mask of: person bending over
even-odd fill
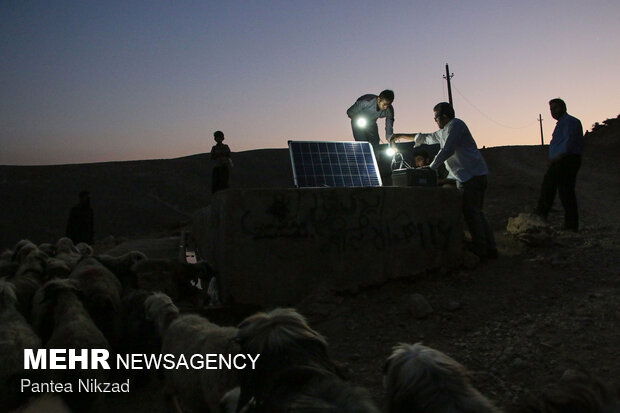
[[[476,143],[465,122],[455,117],[454,108],[448,102],[441,102],[433,108],[435,121],[440,129],[432,133],[417,133],[395,134],[390,137],[390,144],[401,139],[414,140],[416,147],[425,144],[440,144],[440,150],[428,167],[436,171],[444,163],[450,176],[454,178],[458,189],[462,193],[464,219],[471,235],[473,252],[483,260],[490,258],[496,258],[498,253],[493,232],[489,225],[483,210],[484,197],[487,186],[487,179],[488,169],[485,161],[477,147]]]
[[[394,98],[394,92],[391,90],[384,90],[378,96],[373,94],[367,94],[360,97],[356,101],[347,111],[347,116],[351,119],[351,123],[354,139],[357,141],[366,141],[376,148],[379,144],[380,140],[377,123],[377,119],[381,118],[385,118],[386,141],[393,133],[394,115],[394,109],[392,105]]]

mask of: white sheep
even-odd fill
[[[21,264],[27,255],[32,251],[39,249],[36,245],[29,240],[23,239],[16,243],[13,252],[12,260],[17,263]]]
[[[103,254],[94,256],[98,261],[115,274],[120,281],[124,289],[131,288],[139,288],[136,279],[136,275],[132,268],[134,265],[147,259],[146,255],[139,251],[131,251],[119,256],[112,256]]]
[[[225,356],[238,354],[238,347],[235,341],[237,329],[233,327],[221,327],[198,315],[192,314],[180,315],[178,309],[167,295],[157,292],[145,300],[146,315],[157,323],[162,337],[162,347],[161,352],[165,354],[184,355],[188,361],[193,355],[218,354]],[[219,370],[213,369],[173,369],[164,371],[165,383],[164,392],[176,408],[188,412],[208,411],[212,413],[221,412],[219,402],[223,395],[237,384],[236,375],[233,370],[223,369]]]
[[[14,286],[8,282],[0,279],[0,411],[5,411],[16,407],[23,402],[27,394],[21,393],[18,379],[26,377],[23,364],[23,353],[25,348],[37,349],[41,347],[41,341],[26,320],[16,309],[17,299]]]
[[[56,258],[65,261],[70,268],[73,269],[82,256],[79,251],[75,246],[70,238],[66,237],[62,237],[55,243]]]
[[[438,350],[417,343],[415,344],[400,344],[394,348],[393,352],[387,361],[384,383],[386,389],[389,413],[406,413],[413,411],[423,413],[495,413],[500,411],[471,384],[467,371],[461,364]]]
[[[94,251],[92,247],[88,244],[84,242],[81,242],[74,246],[81,256],[88,256],[92,255]]]

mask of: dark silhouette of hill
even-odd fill
[[[70,207],[78,202],[78,192],[82,189],[90,189],[95,217],[95,240],[111,236],[133,236],[156,233],[176,228],[189,221],[193,211],[207,205],[211,199],[210,187],[212,163],[207,153],[174,159],[43,166],[0,166],[0,192],[2,201],[0,205],[0,246],[4,248],[11,247],[20,239],[27,238],[37,243],[54,241],[64,235]],[[290,187],[293,183],[288,152],[285,148],[240,152],[233,155],[235,166],[231,175],[231,186],[236,187]]]
[[[0,217],[0,248],[12,247],[19,239],[28,238],[37,243],[51,242],[64,235],[70,207],[78,203],[77,194],[82,189],[90,189],[95,213],[95,239],[100,240],[111,235],[133,237],[170,231],[189,222],[192,212],[209,204],[212,163],[207,153],[173,159],[44,166],[0,166]],[[490,171],[487,211],[495,229],[504,229],[507,217],[515,215],[526,205],[534,205],[541,179],[546,167],[546,146],[508,146],[483,149]],[[620,123],[612,119],[604,122],[586,137],[587,148],[577,190],[585,199],[580,202],[588,211],[587,199],[592,198],[595,205],[600,204],[596,191],[617,192]],[[233,153],[234,167],[231,174],[231,188],[294,187],[288,149],[266,149]],[[582,191],[589,184],[589,190]]]

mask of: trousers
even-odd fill
[[[220,190],[229,188],[229,174],[230,174],[228,166],[215,166],[212,173],[211,192],[212,194]]]
[[[537,207],[535,212],[546,219],[555,199],[556,193],[557,192],[565,212],[564,217],[564,228],[577,231],[579,226],[578,211],[578,206],[575,189],[576,183],[576,177],[581,165],[581,155],[570,154],[551,164],[544,175]]]
[[[353,118],[351,122],[353,134],[355,141],[366,141],[370,143],[374,147],[380,144],[380,139],[378,130],[378,126],[376,122],[370,122],[364,127],[360,127],[355,124]]]
[[[493,232],[489,224],[483,211],[484,197],[487,186],[487,175],[483,175],[473,177],[465,182],[457,182],[457,187],[462,195],[464,220],[471,235],[474,253],[479,256],[484,257],[496,251],[496,244]]]

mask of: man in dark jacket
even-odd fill
[[[394,98],[394,92],[391,90],[383,90],[379,96],[371,94],[363,95],[347,110],[347,114],[351,121],[354,139],[357,141],[366,141],[375,146],[379,145],[380,140],[377,123],[377,118],[385,118],[386,141],[393,134],[394,112],[392,105]]]
[[[75,244],[82,242],[92,245],[94,234],[94,217],[93,210],[90,204],[90,193],[83,189],[79,194],[79,204],[71,208],[70,214],[67,225],[66,234]]]

